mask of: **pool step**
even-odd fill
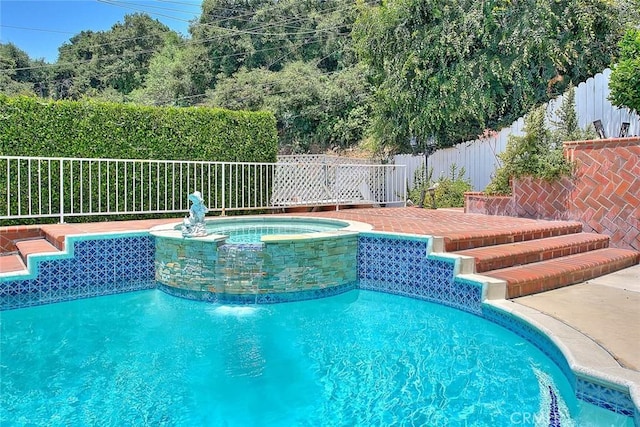
[[[27,272],[28,256],[33,254],[52,253],[61,253],[57,248],[44,238],[39,237],[37,238],[26,238],[21,240],[13,241],[13,244],[18,252],[3,253],[0,257],[0,273],[12,273]]]
[[[593,233],[575,233],[558,236],[524,241],[516,243],[506,244],[470,249],[456,252],[456,254],[475,257],[475,271],[479,273],[521,265],[528,264],[589,251],[606,248],[609,246],[609,236]]]
[[[0,255],[0,273],[9,273],[22,272],[28,270],[25,263],[20,255],[16,253],[9,253]]]
[[[58,253],[60,252],[57,248],[44,238],[38,239],[32,239],[19,241],[15,243],[16,246],[25,265],[27,264],[27,260],[28,256],[33,254],[50,253]]]
[[[582,282],[629,267],[640,263],[640,253],[632,250],[611,248],[604,248],[529,264],[500,269],[482,273],[483,275],[502,280],[507,283],[507,298],[513,298],[542,292]]]

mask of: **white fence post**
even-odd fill
[[[65,195],[64,190],[64,160],[60,158],[59,165],[59,173],[60,177],[59,181],[60,189],[60,223],[64,223],[64,199]]]

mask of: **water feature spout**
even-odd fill
[[[192,204],[189,211],[189,216],[184,218],[181,229],[183,237],[202,237],[207,235],[206,227],[204,218],[206,213],[208,212],[208,208],[204,205],[202,196],[199,191],[195,191],[191,194],[188,197]]]

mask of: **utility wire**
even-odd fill
[[[249,52],[244,51],[231,54],[217,56],[215,57],[210,57],[213,59],[221,59],[237,57],[251,54],[255,53],[259,53],[277,50],[281,49],[281,46],[277,46],[268,48],[260,49]],[[51,84],[62,83],[73,77],[62,77],[57,79],[53,79],[43,80],[32,82],[33,81],[27,82],[34,85],[41,84]],[[305,45],[314,43],[318,40],[308,40],[300,43],[297,47],[302,47]],[[113,76],[116,72],[109,74],[102,77],[106,77],[105,78]],[[329,75],[334,72],[328,72],[324,75]],[[83,61],[84,62],[91,62],[91,60]],[[350,34],[346,34],[343,36],[347,36]],[[0,70],[1,72],[6,70]],[[204,94],[200,95],[204,97]]]
[[[322,33],[328,33],[343,26],[341,25],[321,29],[317,29],[294,33],[266,33],[257,30],[278,26],[282,26],[283,22],[275,21],[270,21],[255,27],[248,31],[237,30],[219,26],[208,23],[202,23],[201,26],[213,27],[218,30],[229,32],[226,34],[219,34],[207,39],[195,40],[185,40],[183,45],[203,44],[215,40],[219,40],[239,34],[243,34],[267,36],[315,35]],[[4,68],[0,72],[21,71],[52,67],[69,66],[84,64],[92,61],[93,59],[61,63],[47,64],[29,67],[23,67],[10,69]],[[100,56],[99,59],[104,61],[122,59],[135,55],[157,52],[158,49],[129,52],[122,55]],[[121,39],[106,43],[94,45],[94,47],[107,45],[112,46],[118,43],[129,41],[144,39],[151,36],[144,36],[140,37],[126,39]],[[332,13],[346,10],[350,10],[352,6],[329,8],[327,12]],[[297,17],[290,20],[293,22],[303,20],[304,18]],[[336,33],[337,37],[345,34]],[[105,0],[97,0],[103,2]]]

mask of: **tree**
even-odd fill
[[[553,181],[571,173],[572,165],[565,157],[563,151],[563,141],[591,139],[596,135],[591,129],[579,129],[575,107],[575,88],[571,85],[569,90],[565,93],[560,106],[556,112],[558,120],[552,124],[556,127],[552,130],[547,127],[545,118],[547,110],[546,105],[541,105],[533,109],[525,118],[524,136],[510,136],[508,140],[506,150],[499,155],[503,165],[497,169],[490,183],[484,191],[488,194],[511,194],[510,179],[519,177],[531,176],[549,181]]]
[[[192,86],[185,60],[185,52],[182,48],[181,42],[176,36],[166,42],[165,47],[150,59],[149,70],[142,87],[131,92],[131,98],[142,104],[155,105],[191,105]]]
[[[595,131],[590,124],[586,129],[581,129],[578,124],[578,118],[575,103],[575,88],[571,83],[568,89],[563,96],[561,104],[556,112],[558,120],[552,124],[556,127],[552,133],[553,140],[551,142],[552,148],[557,148],[562,147],[563,142],[568,141],[584,140],[596,138]]]
[[[190,27],[192,42],[189,64],[194,86],[203,90],[212,89],[219,78],[229,77],[242,68],[246,70],[263,69],[274,71],[282,70],[287,63],[299,61],[306,62],[316,61],[320,69],[330,72],[351,65],[356,56],[350,54],[351,41],[349,37],[357,10],[351,0],[300,1],[294,0],[204,0],[200,19]]]
[[[6,44],[0,44],[0,92],[9,95],[34,95],[30,72],[31,62],[28,54],[11,43]]]
[[[640,112],[640,29],[628,29],[619,43],[620,53],[619,60],[613,67],[609,82],[610,94],[610,99],[615,106],[625,108],[629,108],[631,111]]]
[[[152,57],[164,47],[166,35],[172,33],[177,37],[168,27],[145,14],[137,13],[125,16],[123,23],[116,23],[110,30],[102,32],[84,31],[72,37],[69,43],[63,44],[59,49],[58,65],[62,68],[58,71],[57,82],[66,82],[58,89],[58,98],[75,98],[92,89],[99,91],[110,87],[125,95],[143,85]]]
[[[0,92],[9,96],[16,95],[36,95],[41,97],[45,97],[49,95],[49,89],[52,79],[52,71],[53,67],[42,59],[32,60],[27,53],[23,51],[11,43],[5,44],[0,43]]]
[[[221,78],[214,89],[209,92],[207,103],[225,108],[255,110],[265,109],[273,112],[278,122],[281,150],[298,152],[323,151],[331,147],[346,147],[354,144],[361,140],[368,127],[369,105],[369,94],[370,90],[363,67],[353,67],[334,73],[325,73],[313,64],[302,62],[293,62],[285,65],[281,71],[277,72],[261,69],[248,70],[242,69],[230,77]]]
[[[372,67],[376,88],[373,123],[375,136],[386,145],[406,150],[411,136],[422,138],[435,137],[442,146],[477,137],[486,128],[497,128],[512,122],[532,107],[562,92],[569,82],[581,80],[609,66],[619,32],[618,12],[610,2],[603,0],[559,0],[554,2],[495,0],[484,1],[462,0],[454,3],[443,0],[405,0],[384,3],[379,6],[361,6],[362,13],[354,26],[354,36],[360,57]]]

